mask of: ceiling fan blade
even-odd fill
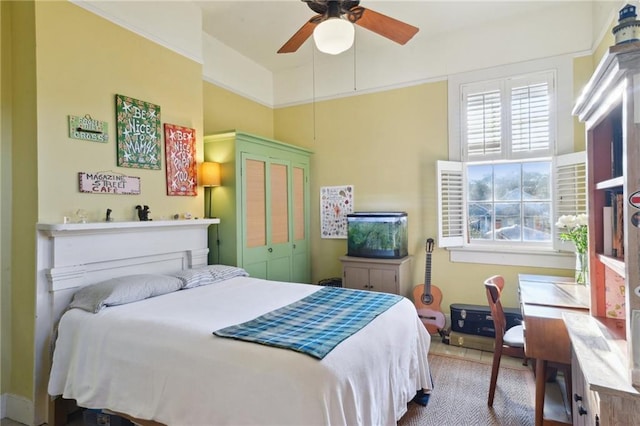
[[[402,45],[406,44],[419,30],[419,28],[366,8],[362,7],[363,11],[362,16],[354,23],[360,26],[376,33]]]
[[[322,15],[316,15],[308,21],[276,52],[279,53],[292,53],[298,50],[303,43],[311,36],[316,26],[321,20]]]

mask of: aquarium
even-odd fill
[[[348,239],[348,256],[379,258],[401,258],[407,256],[407,213],[403,212],[357,212],[347,215]]]

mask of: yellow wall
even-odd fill
[[[0,3],[0,394],[4,394],[8,390],[10,366],[10,339],[11,331],[10,326],[11,320],[10,289],[9,285],[10,279],[10,250],[11,226],[9,209],[10,203],[4,196],[10,194],[10,160],[11,148],[9,143],[10,139],[9,108],[10,96],[10,53],[11,27],[9,17],[9,2]]]
[[[198,161],[202,161],[203,120],[202,107],[202,65],[188,59],[67,2],[37,2],[38,111],[39,221],[61,223],[63,215],[72,217],[79,207],[88,211],[90,221],[103,220],[107,208],[112,209],[113,220],[132,220],[137,217],[134,207],[139,204],[149,205],[154,219],[168,218],[177,213],[191,212],[196,217],[203,215],[203,190],[198,191],[198,196],[166,196],[164,145],[161,170],[146,170],[117,167],[115,112],[115,94],[121,94],[159,105],[161,109],[161,122],[194,128],[197,134]],[[141,178],[141,195],[90,194],[78,192],[78,172],[93,172],[111,171]],[[109,142],[104,144],[68,138],[68,115],[86,116],[109,122]]]
[[[576,98],[580,95],[601,59],[607,52],[609,48],[615,44],[615,38],[612,32],[613,27],[618,23],[616,18],[614,17],[601,42],[597,45],[593,54],[575,58],[573,62],[574,92]],[[579,122],[578,117],[574,117],[574,147],[575,151],[581,151],[586,149],[585,132],[584,124]]]
[[[585,86],[592,74],[594,69],[593,56],[583,56],[581,57],[574,58],[573,63],[574,91],[574,98],[577,98],[582,92]],[[580,122],[577,116],[573,116],[574,130],[574,151],[582,151],[586,149],[586,143],[585,138],[586,136],[584,123]]]
[[[11,69],[12,80],[11,119],[12,146],[11,201],[12,227],[11,241],[12,247],[11,260],[11,307],[12,311],[11,330],[11,371],[10,376],[11,392],[18,395],[31,398],[33,387],[32,381],[33,369],[35,307],[35,224],[37,220],[38,203],[37,194],[37,125],[36,106],[37,100],[35,36],[35,11],[33,2],[13,2],[12,7],[12,46]]]
[[[617,16],[613,18],[611,23],[603,38],[597,46],[593,55],[593,61],[596,66],[600,60],[606,53],[608,51],[609,47],[615,45],[615,38],[611,30],[618,24]]]
[[[273,109],[262,105],[207,82],[203,82],[204,135],[208,135],[233,130],[239,130],[269,138],[273,138],[274,126]]]

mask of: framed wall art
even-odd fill
[[[180,195],[193,196],[197,195],[197,173],[195,139],[195,129],[165,123],[164,128],[166,167],[167,195]]]
[[[104,194],[113,194],[136,195],[140,195],[140,178],[110,171],[106,172],[78,172],[79,191],[83,193]]]
[[[353,213],[354,189],[353,185],[321,187],[320,192],[320,196],[321,238],[347,239],[347,214]]]
[[[161,169],[161,148],[160,107],[151,103],[139,100],[123,95],[116,95],[117,156],[118,160],[118,166],[145,169]]]

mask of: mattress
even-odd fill
[[[429,392],[432,387],[427,359],[430,337],[416,314],[415,306],[406,298],[374,319],[359,331],[339,344],[321,360],[295,351],[214,336],[213,331],[246,321],[296,301],[319,290],[319,286],[269,281],[248,277],[237,277],[218,283],[175,292],[128,304],[106,308],[95,314],[77,309],[68,310],[60,320],[48,388],[49,394],[75,400],[81,407],[106,409],[170,425],[301,425],[394,425],[407,409],[407,404],[421,388]]]

